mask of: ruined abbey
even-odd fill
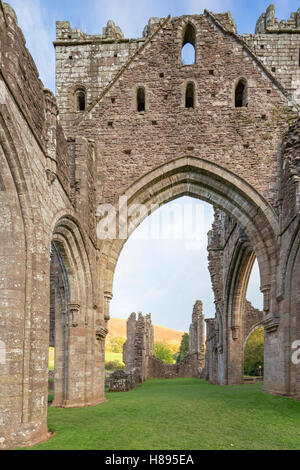
[[[101,34],[92,36],[71,27],[68,21],[57,22],[56,53],[56,96],[43,86],[12,7],[0,0],[0,380],[0,449],[32,445],[48,438],[47,420],[48,364],[49,344],[55,346],[55,407],[85,407],[104,402],[104,349],[113,292],[114,271],[122,248],[130,234],[147,214],[136,208],[163,204],[185,195],[207,201],[215,207],[215,219],[208,241],[209,265],[216,306],[215,318],[207,321],[207,339],[204,370],[206,379],[221,385],[240,384],[243,379],[243,350],[245,339],[258,323],[264,326],[265,342],[264,391],[300,399],[300,365],[291,359],[300,334],[300,9],[292,14],[289,20],[278,22],[272,4],[258,20],[255,33],[239,36],[230,13],[216,14],[206,10],[199,15],[150,19],[140,39],[125,39],[120,28],[110,20]],[[245,300],[250,271],[257,258],[264,302],[263,312],[255,311]],[[118,225],[113,237],[100,237],[98,229],[109,212],[102,207],[113,208]],[[190,43],[195,49],[195,62],[186,66],[182,61],[182,47]],[[129,202],[125,217],[119,199]],[[149,372],[158,376],[161,372],[155,363]],[[131,318],[133,329],[145,322]]]

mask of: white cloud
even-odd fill
[[[9,0],[10,5],[14,8],[18,18],[18,23],[22,30],[26,40],[26,45],[33,57],[39,71],[40,77],[43,82],[45,87],[54,91],[55,85],[55,54],[52,42],[55,38],[55,21],[50,21],[49,14],[49,8],[46,10],[42,5],[41,0]]]
[[[134,235],[127,241],[120,256],[115,275],[114,284],[114,297],[111,304],[111,316],[127,318],[132,311],[147,313],[152,313],[152,319],[154,323],[180,330],[187,330],[190,323],[193,305],[195,301],[199,299],[203,300],[206,316],[214,316],[213,296],[208,268],[207,255],[207,233],[211,226],[213,218],[213,211],[211,206],[195,199],[185,197],[165,205],[145,220],[137,230],[142,232],[151,218],[160,215],[160,221],[165,223],[171,238],[156,240],[151,239],[137,240]],[[173,206],[175,210],[174,226],[177,233],[184,233],[183,229],[187,226],[192,230],[197,207],[201,208],[200,213],[204,212],[203,223],[198,228],[200,233],[198,250],[190,250],[184,237],[178,240],[172,238],[172,221],[169,216]],[[183,214],[189,203],[194,210],[188,210],[183,218]]]

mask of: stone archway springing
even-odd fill
[[[58,387],[60,391],[59,395],[55,394],[54,406],[75,407],[90,406],[104,401],[104,390],[102,386],[104,374],[104,342],[106,334],[105,328],[101,327],[101,322],[98,316],[98,311],[93,302],[93,283],[89,258],[86,249],[87,245],[77,222],[74,218],[65,216],[59,219],[55,225],[52,238],[52,244],[55,248],[57,258],[61,271],[61,281],[63,292],[56,317],[60,320],[60,338],[65,347],[61,346],[60,371],[58,375],[60,383]]]

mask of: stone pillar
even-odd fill
[[[140,312],[136,320],[136,314],[132,312],[127,322],[127,339],[123,347],[123,358],[125,365],[127,374],[131,372],[135,369],[139,370],[142,382],[148,379],[149,358],[153,356],[154,350],[154,336],[153,327],[151,321],[151,315],[144,316]]]
[[[189,331],[189,355],[195,355],[194,366],[194,376],[198,377],[203,371],[205,364],[205,353],[204,355],[205,347],[205,319],[203,313],[203,304],[199,299],[195,304],[193,309],[192,320]]]
[[[135,366],[135,351],[134,344],[135,346],[136,324],[136,313],[132,313],[127,321],[127,339],[123,346],[123,360],[125,364],[125,366],[126,372],[130,372]]]
[[[206,346],[205,363],[205,367],[203,373],[203,378],[210,381],[210,382],[215,384],[218,383],[218,363],[217,344],[217,340],[215,324],[215,319],[205,319],[206,327]]]
[[[193,309],[192,320],[189,331],[189,353],[192,354],[196,353],[199,354],[203,354],[204,350],[205,338],[204,323],[203,306],[202,302],[198,300],[195,304]]]

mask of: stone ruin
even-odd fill
[[[110,391],[127,391],[135,387],[140,383],[150,379],[155,379],[193,377],[201,377],[204,369],[205,353],[205,322],[203,312],[203,305],[201,301],[197,301],[193,307],[192,321],[189,331],[189,352],[183,360],[176,364],[165,364],[154,355],[154,332],[151,320],[151,315],[144,316],[140,312],[137,319],[135,313],[131,314],[127,322],[127,340],[124,345],[123,350],[123,358],[125,365],[125,371],[117,371],[112,374],[110,378]]]
[[[260,319],[265,331],[264,391],[300,400],[300,365],[292,361],[293,349],[300,337],[300,52],[299,9],[285,21],[276,20],[273,5],[258,20],[255,34],[238,35],[231,13],[213,13],[207,10],[200,14],[150,19],[142,37],[128,39],[111,20],[100,35],[90,35],[72,27],[68,21],[58,21],[56,28],[56,95],[44,88],[12,7],[0,0],[0,255],[1,259],[0,294],[0,449],[32,445],[48,439],[47,412],[49,344],[55,343],[55,406],[80,407],[97,405],[105,401],[105,344],[116,265],[129,233],[109,239],[99,237],[97,230],[104,216],[97,208],[110,205],[121,222],[119,198],[127,197],[129,208],[125,220],[133,231],[140,223],[143,211],[136,213],[136,204],[144,204],[149,214],[152,204],[165,204],[184,195],[207,201],[218,208],[209,242],[210,273],[215,297],[216,317],[208,322],[208,344],[206,354],[212,359],[205,371],[209,380],[224,386],[243,382],[243,348],[248,308],[245,299],[248,277],[255,258],[259,263],[263,310]],[[165,366],[153,359],[142,332],[147,320],[136,320],[142,346],[140,358],[128,351],[129,362],[138,364],[139,378],[180,374],[176,366]],[[195,63],[188,65],[183,64],[181,51],[188,41],[195,49]]]

